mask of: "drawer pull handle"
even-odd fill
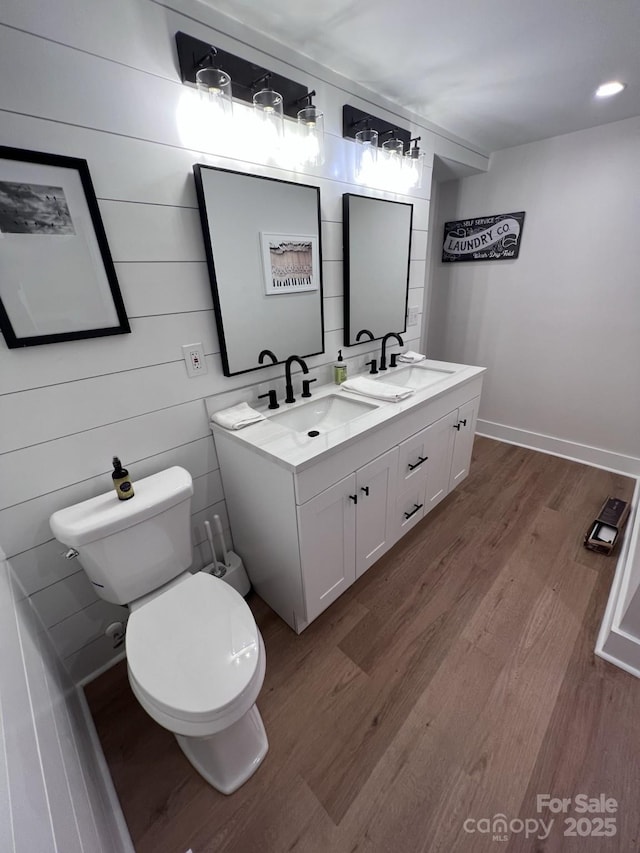
[[[426,461],[427,461],[429,457],[427,456],[425,457],[418,457],[418,461],[416,463],[412,464],[408,463],[408,468],[411,472],[417,468]]]
[[[365,493],[366,496],[369,496],[369,487],[367,486],[363,487],[361,487],[361,491]]]
[[[461,419],[460,422],[462,425],[466,426],[467,422],[467,420],[465,419]]]
[[[353,501],[354,504],[357,504],[358,500],[357,494],[355,495],[349,495],[349,499]]]
[[[459,422],[453,425],[454,430],[455,429],[459,431],[461,427],[461,423]]]
[[[405,512],[404,514],[405,516],[406,521],[407,520],[417,513],[423,506],[423,504],[415,504],[413,510],[409,512]]]

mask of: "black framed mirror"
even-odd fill
[[[357,343],[356,337],[361,330],[369,330],[375,340],[390,332],[404,332],[406,328],[413,205],[409,203],[399,202],[345,193],[343,199],[344,302],[344,344],[349,347]]]
[[[318,187],[195,164],[194,173],[215,311],[224,374],[230,376],[259,369],[273,363],[259,364],[260,351],[267,349],[275,354],[279,363],[294,353],[304,358],[324,352],[324,339],[320,205],[320,191]]]

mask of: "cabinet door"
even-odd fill
[[[458,421],[458,411],[456,410],[437,421],[425,430],[424,453],[428,458],[427,464],[427,476],[424,515],[432,509],[448,494],[449,490],[452,457],[456,435],[455,425]]]
[[[395,541],[393,522],[395,498],[395,485],[398,462],[398,448],[396,447],[371,462],[356,472],[356,483],[358,500],[356,519],[356,577],[360,577]]]
[[[356,475],[352,474],[324,491],[298,508],[300,550],[307,621],[311,622],[355,581],[356,504],[349,496],[356,496]]]
[[[455,437],[449,485],[450,490],[454,488],[468,475],[472,452],[479,398],[475,398],[458,409],[458,418],[456,424],[459,428],[454,430],[456,433]]]

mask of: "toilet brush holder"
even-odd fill
[[[226,546],[221,521],[218,515],[213,516],[217,532],[220,538],[220,542],[223,554],[223,559],[221,563],[217,558],[212,535],[211,526],[208,520],[204,520],[204,526],[212,557],[214,561],[201,569],[225,581],[244,597],[250,592],[251,586],[241,558],[233,551],[228,550]]]
[[[232,551],[227,551],[229,566],[219,562],[211,563],[204,566],[201,571],[214,575],[227,583],[231,586],[245,598],[250,591],[251,587],[247,573],[242,560],[239,555]]]
[[[232,551],[227,551],[227,566],[218,562],[216,567],[212,564],[204,569],[210,571],[210,573],[216,575],[231,586],[245,598],[250,591],[251,587],[247,573],[242,560],[239,555]]]

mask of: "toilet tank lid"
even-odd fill
[[[50,527],[55,537],[66,546],[79,547],[130,527],[156,515],[189,498],[193,493],[192,478],[188,471],[178,466],[173,467],[134,482],[134,497],[125,501],[119,500],[114,490],[56,512],[50,518]]]

